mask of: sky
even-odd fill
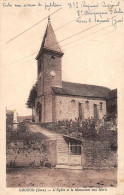
[[[123,58],[124,44],[124,39],[122,35],[123,31],[123,23],[118,23],[116,30],[111,24],[103,23],[95,27],[85,31],[85,30],[94,25],[89,23],[79,23],[75,21],[77,17],[77,11],[74,9],[69,9],[65,1],[63,1],[63,9],[62,9],[51,16],[51,23],[55,32],[58,41],[64,53],[62,61],[62,79],[66,81],[104,86],[113,89],[118,88],[118,90],[123,90],[123,83],[124,62]],[[47,19],[44,18],[55,11],[60,8],[53,8],[49,11],[44,9],[43,7],[29,8],[12,8],[8,7],[6,8],[2,8],[1,12],[2,18],[1,22],[2,32],[1,41],[2,53],[0,82],[2,89],[2,103],[6,109],[16,109],[19,115],[31,115],[31,110],[26,108],[26,103],[30,90],[37,80],[37,63],[35,59],[40,48],[42,40],[47,24]],[[40,21],[40,20],[44,19],[44,20],[23,34],[24,31]],[[68,39],[65,38],[72,36],[72,38]],[[122,2],[122,7],[124,7],[124,2]],[[85,16],[83,20],[88,19]],[[73,36],[74,34],[78,34],[77,36]],[[68,22],[74,20],[74,21],[70,23]],[[63,26],[68,23],[69,25]],[[15,37],[16,39],[10,40]],[[60,40],[67,39],[64,41]],[[78,33],[82,31],[85,32]]]

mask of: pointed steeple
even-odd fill
[[[46,30],[44,36],[42,43],[41,48],[37,57],[38,59],[38,57],[41,52],[41,50],[45,50],[43,49],[55,52],[60,54],[63,55],[63,53],[57,41],[56,36],[53,30],[50,19],[50,15],[48,18],[48,22]]]

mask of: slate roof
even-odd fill
[[[82,84],[67,82],[63,81],[62,84],[62,88],[56,87],[52,87],[53,90],[55,94],[68,95],[74,96],[91,97],[102,98],[106,98],[108,93],[110,90],[110,89],[106,87],[98,86],[94,85]]]
[[[43,39],[40,50],[36,58],[36,60],[42,51],[44,49],[56,52],[63,54],[63,53],[57,41],[56,36],[53,30],[50,20],[48,20],[47,28],[46,29]]]

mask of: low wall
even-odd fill
[[[57,162],[57,152],[56,148],[57,142],[54,140],[45,140],[41,141],[34,141],[27,143],[26,143],[22,141],[13,141],[7,144],[7,166],[17,166],[15,167],[28,166],[32,167],[37,166],[37,167],[44,166],[48,166],[51,164],[52,166],[56,166]],[[92,141],[88,140],[83,140],[82,143],[82,167],[85,168],[107,168],[116,167],[117,165],[117,151],[112,150],[111,145],[107,142]]]
[[[49,166],[50,164],[53,166],[57,165],[56,164],[56,141],[49,140],[45,140],[43,141],[37,141],[39,142],[34,141],[29,143],[26,143],[22,141],[13,141],[7,144],[7,149],[6,160],[7,166],[14,166],[18,167],[23,166],[31,166],[29,167],[36,166]]]
[[[107,142],[92,141],[88,140],[83,140],[82,143],[83,149],[82,160],[83,168],[97,167],[101,168],[108,167],[106,168],[115,167],[117,166],[117,151],[112,150],[111,145]]]

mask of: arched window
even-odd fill
[[[89,101],[86,101],[85,104],[86,109],[89,110]]]
[[[100,111],[104,110],[103,109],[103,104],[104,103],[100,102]]]
[[[75,100],[71,100],[71,106],[74,107],[75,107],[76,103]]]

